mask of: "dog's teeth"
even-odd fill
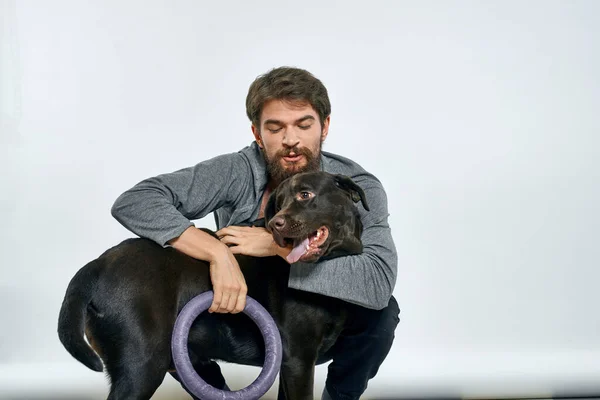
[[[320,237],[321,233],[320,231],[317,231],[317,236],[316,234],[317,239]]]

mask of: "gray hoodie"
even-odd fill
[[[222,155],[199,163],[195,166],[144,180],[118,197],[111,210],[112,214],[125,228],[138,235],[152,240],[163,246],[170,240],[179,236],[189,227],[194,225],[191,220],[200,219],[214,211],[217,229],[233,225],[248,225],[258,217],[261,201],[267,182],[267,176],[265,160],[257,144],[253,143],[238,152]],[[386,306],[395,286],[397,271],[397,254],[388,222],[387,196],[379,180],[356,163],[344,157],[323,151],[321,159],[321,169],[327,172],[348,175],[364,190],[370,211],[366,212],[361,203],[357,204],[364,227],[362,238],[364,253],[318,262],[314,264],[298,262],[291,265],[289,287],[334,297],[372,309],[381,309]]]

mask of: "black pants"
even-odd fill
[[[335,400],[342,400],[359,399],[367,388],[368,381],[374,377],[388,354],[393,342],[395,329],[399,322],[399,308],[396,300],[392,295],[387,307],[381,310],[374,310],[358,307],[349,324],[343,331],[333,347],[327,354],[332,361],[328,367],[328,373],[326,381],[326,389],[331,398]]]
[[[400,311],[396,299],[392,296],[387,307],[381,310],[372,310],[357,306],[352,314],[352,318],[347,325],[334,345],[318,363],[322,363],[331,360],[326,381],[326,389],[330,397],[335,400],[344,400],[359,399],[366,389],[369,381],[375,376],[384,360],[388,354],[395,337],[394,333],[399,320]],[[225,388],[225,382],[217,363],[212,361],[197,368],[198,375],[202,377],[206,382],[217,388]],[[172,373],[173,377],[178,380],[177,374]]]

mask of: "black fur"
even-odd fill
[[[59,338],[69,353],[92,370],[101,371],[103,363],[111,383],[108,399],[149,399],[162,382],[167,371],[173,370],[170,343],[174,322],[181,308],[196,295],[212,288],[209,273],[209,263],[191,258],[172,248],[164,248],[147,239],[129,239],[110,249],[78,271],[68,286],[59,317],[58,328]],[[288,288],[289,263],[279,257],[256,258],[245,256],[236,256],[246,280],[249,295],[259,302],[271,313],[281,333],[283,345],[283,359],[280,372],[279,399],[312,399],[315,365],[330,360],[328,352],[336,340],[354,306],[340,300]],[[283,182],[271,196],[265,210],[266,226],[282,241],[297,239],[325,226],[329,229],[329,237],[323,245],[324,251],[312,261],[362,252],[360,237],[362,227],[354,202],[360,199],[368,210],[364,192],[348,178],[319,172],[299,174]],[[211,314],[204,312],[193,324],[189,338],[190,357],[200,375],[204,377],[203,370],[213,359],[261,367],[265,358],[263,339],[256,325],[244,314]],[[274,228],[272,222],[274,217],[285,219],[294,230]],[[220,373],[206,381],[215,385],[222,385],[224,381]],[[298,199],[298,194],[304,191],[314,194],[309,200]],[[84,332],[95,351],[84,341]]]

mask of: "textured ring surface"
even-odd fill
[[[282,355],[282,344],[279,331],[269,312],[259,303],[247,295],[246,306],[243,312],[249,316],[258,326],[262,334],[265,344],[265,362],[259,376],[248,386],[237,391],[226,391],[215,388],[207,383],[196,373],[190,360],[188,348],[188,338],[192,324],[198,316],[209,308],[213,300],[214,291],[207,291],[193,298],[184,307],[175,321],[171,344],[173,361],[178,374],[186,388],[199,398],[210,400],[243,400],[258,399],[266,393],[273,384],[281,365]]]

